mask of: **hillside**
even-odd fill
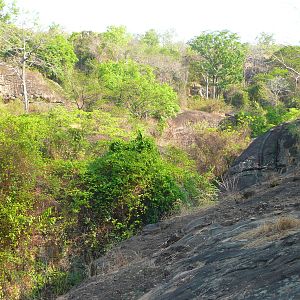
[[[278,145],[275,149],[277,161],[273,159],[273,164],[281,162],[281,169],[272,168],[272,176],[259,176],[256,182],[246,188],[237,181],[233,189],[225,191],[220,195],[220,202],[214,206],[202,209],[189,215],[180,216],[147,226],[137,235],[122,243],[101,258],[91,264],[91,278],[64,296],[58,298],[59,300],[92,299],[215,299],[299,299],[300,291],[299,275],[300,271],[300,172],[299,165],[300,161],[299,140],[295,133],[299,132],[299,123],[287,124],[277,128],[258,139],[238,158],[233,165],[242,164],[256,157],[272,157],[271,145]],[[232,173],[227,180],[236,180]],[[261,175],[268,171],[260,168]],[[266,138],[270,139],[268,143],[264,142]]]
[[[298,292],[296,279],[297,263],[297,241],[293,242],[299,228],[298,203],[300,136],[300,48],[298,44],[285,45],[276,41],[271,33],[257,32],[251,42],[231,30],[193,31],[206,26],[195,26],[184,43],[174,31],[139,27],[127,29],[126,25],[105,24],[106,29],[99,31],[82,27],[85,18],[108,22],[98,15],[107,9],[95,10],[96,16],[88,13],[76,21],[81,31],[70,31],[55,22],[47,25],[31,10],[27,12],[13,1],[0,0],[0,300],[28,300],[81,299],[165,299],[274,297],[291,299]],[[150,4],[152,8],[169,17],[169,9]],[[261,277],[268,283],[270,290],[263,290]],[[130,5],[126,5],[121,13],[127,17]],[[62,9],[65,21],[73,15]],[[81,5],[81,10],[95,6]],[[265,256],[276,257],[266,261]],[[288,267],[284,266],[286,256]]]
[[[40,102],[49,103],[53,105],[58,104],[65,104],[66,100],[62,88],[58,84],[43,77],[42,74],[36,71],[28,71],[27,77],[26,79],[27,83],[28,95],[30,99],[30,102],[34,102],[37,106]],[[22,83],[20,78],[15,72],[13,67],[0,61],[0,96],[6,101],[12,101],[15,99],[22,99]]]

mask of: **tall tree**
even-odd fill
[[[65,72],[72,69],[77,61],[78,60],[74,51],[74,48],[71,42],[69,41],[67,36],[62,32],[55,29],[57,28],[51,28],[48,32],[44,34],[44,38],[43,42],[36,52],[38,59],[33,66],[45,74],[49,78],[61,84],[65,79]]]
[[[252,45],[248,45],[244,74],[246,83],[251,84],[255,81],[254,76],[260,73],[268,73],[272,67],[270,64],[270,58],[272,57],[273,53],[277,51],[279,47],[275,42],[273,35],[262,32],[256,38],[256,43]]]
[[[216,98],[220,94],[221,90],[230,84],[238,83],[242,81],[243,77],[243,66],[245,58],[245,47],[239,40],[238,35],[227,31],[217,31],[213,32],[204,32],[190,41],[189,44],[194,51],[200,55],[199,65],[200,71],[206,79],[207,91],[210,84],[211,84],[213,89],[212,94],[212,98]]]

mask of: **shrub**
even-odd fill
[[[256,137],[266,132],[273,127],[278,125],[284,122],[292,121],[300,117],[300,110],[296,108],[292,108],[288,109],[281,105],[274,107],[268,107],[261,113],[258,111],[245,112],[241,112],[236,116],[237,122],[237,127],[242,128],[247,126],[251,129],[251,133],[252,137]]]
[[[226,171],[233,161],[248,145],[250,140],[249,137],[249,132],[247,127],[238,130],[231,128],[225,130],[221,130],[216,128],[195,128],[195,140],[188,150],[192,157],[196,160],[198,171],[202,174],[204,174],[211,171],[215,176],[220,176]]]
[[[245,91],[237,87],[234,86],[232,87],[224,93],[224,98],[226,103],[231,105],[236,108],[240,109],[244,108],[248,106],[249,99],[248,98],[248,93]]]
[[[104,93],[103,97],[112,100],[117,104],[127,108],[134,115],[141,118],[153,117],[159,119],[165,119],[174,116],[179,110],[177,95],[175,91],[171,87],[166,84],[161,84],[156,81],[154,73],[151,67],[138,64],[130,60],[129,61],[111,62],[113,61],[100,64],[98,68],[98,77]]]
[[[211,99],[205,99],[198,97],[190,97],[188,100],[188,108],[190,109],[203,111],[211,113],[227,113],[231,111],[232,111],[232,107],[224,102],[223,100]]]
[[[92,162],[88,171],[88,183],[92,192],[91,203],[92,210],[95,214],[94,219],[99,220],[107,221],[112,224],[120,232],[125,235],[141,225],[147,223],[157,222],[162,215],[176,208],[177,201],[182,198],[182,193],[179,186],[174,179],[170,170],[166,163],[162,160],[157,149],[152,141],[139,135],[136,139],[128,142],[120,141],[116,141],[111,144],[108,152],[101,157]]]
[[[271,96],[271,94],[265,83],[261,82],[257,82],[253,84],[248,88],[248,90],[249,98],[251,102],[256,102],[263,106],[264,107],[270,105],[269,99]]]

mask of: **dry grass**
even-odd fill
[[[197,97],[191,97],[187,99],[187,104],[189,109],[203,111],[211,113],[213,112],[218,113],[228,113],[232,111],[233,109],[231,106],[226,104],[223,100],[211,99],[205,99]]]
[[[232,163],[234,159],[240,155],[242,151],[248,147],[250,141],[249,137],[249,133],[247,129],[239,131],[222,131],[215,129],[207,128],[209,129],[202,129],[196,128],[194,134],[194,142],[187,150],[188,152],[197,163],[197,168],[200,173],[205,173],[212,170],[215,176],[220,176],[226,172]]]
[[[247,244],[247,248],[260,246],[265,244],[265,243],[273,241],[281,238],[287,235],[292,231],[300,229],[300,219],[296,218],[293,216],[286,216],[275,219],[273,222],[268,222],[262,225],[261,226],[250,231],[245,232],[237,236],[236,239],[248,239],[249,243]]]
[[[282,217],[277,220],[273,223],[268,223],[263,225],[258,229],[257,233],[258,237],[260,235],[265,235],[269,236],[270,235],[274,235],[283,233],[292,229],[300,228],[300,220],[295,218],[291,216],[287,217]]]

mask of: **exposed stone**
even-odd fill
[[[241,190],[258,183],[261,183],[268,179],[269,180],[273,178],[275,180],[270,182],[270,186],[273,187],[279,184],[277,180],[278,175],[291,172],[300,165],[300,120],[290,123],[286,123],[270,130],[270,131],[254,140],[252,143],[233,164],[229,171],[229,179],[235,180],[237,190]]]
[[[294,179],[300,176],[298,144],[294,129],[299,128],[299,121],[292,124],[292,128],[286,124],[257,139],[236,162],[232,169],[232,174],[243,176],[237,166],[248,160],[250,167],[241,171],[259,170],[261,183],[250,187],[243,191],[244,199],[236,203],[230,197],[223,199],[216,205],[188,215],[166,220],[156,225],[148,225],[148,235],[142,234],[123,242],[121,245],[94,262],[97,276],[88,279],[80,285],[58,299],[65,300],[97,299],[102,300],[128,300],[132,299],[147,300],[198,300],[227,299],[247,300],[300,299],[300,188],[299,181]],[[112,253],[118,253],[118,258],[115,262],[116,269],[110,265],[111,270],[103,271],[103,264],[111,261]],[[271,185],[266,176],[271,172],[278,175],[277,185]],[[133,258],[129,251],[134,251],[139,258]],[[120,257],[127,263],[120,266]],[[256,177],[251,182],[257,183]],[[159,227],[161,232],[155,231]]]
[[[58,84],[43,77],[39,72],[35,71],[28,70],[26,77],[28,95],[30,102],[40,102],[41,100],[50,103],[64,104],[66,100],[63,94],[63,90]],[[11,66],[0,63],[0,95],[5,102],[15,99],[22,99],[22,82]]]

